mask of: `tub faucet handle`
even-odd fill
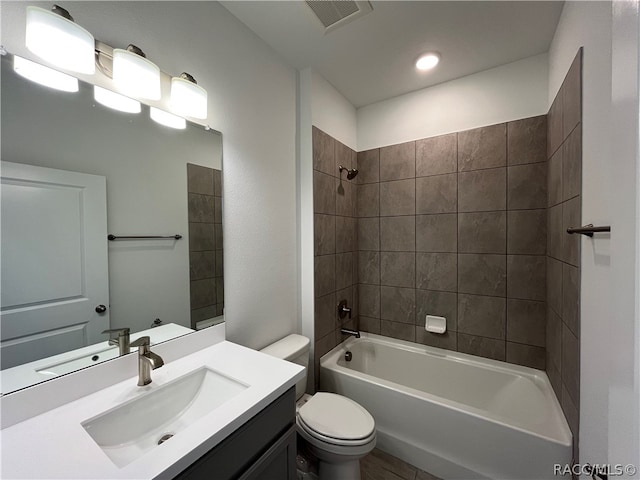
[[[343,319],[347,314],[350,320],[352,317],[352,310],[351,308],[347,306],[347,300],[345,299],[339,303],[338,308],[338,314],[340,319]]]

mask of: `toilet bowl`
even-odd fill
[[[304,394],[306,383],[306,376],[296,384],[297,401],[296,414],[297,430],[300,438],[305,442],[307,450],[318,459],[319,480],[360,480],[359,460],[374,449],[376,442],[375,421],[368,411],[356,402],[344,396],[326,392],[319,392],[312,396]],[[308,367],[309,355],[309,339],[300,335],[292,334],[264,348],[261,352]]]

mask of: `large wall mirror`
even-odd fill
[[[155,344],[223,321],[222,208],[222,134],[188,122],[185,129],[172,129],[150,119],[148,106],[142,105],[140,113],[124,113],[109,108],[94,100],[94,86],[80,81],[77,93],[61,92],[32,82],[13,72],[13,55],[3,55],[1,67],[1,263],[1,379],[2,395],[127,353],[128,343],[145,334]],[[157,235],[169,238],[136,238]]]

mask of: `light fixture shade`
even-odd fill
[[[139,55],[130,51],[122,49],[113,49],[113,80],[118,87],[125,95],[152,100],[159,100],[161,97],[161,90],[160,69],[154,63]]]
[[[94,86],[94,99],[99,103],[112,109],[127,113],[140,113],[141,109],[141,105],[138,101],[108,90],[98,86]]]
[[[26,16],[26,33],[25,42],[28,49],[33,53],[44,60],[58,67],[68,70],[85,74],[93,74],[95,70],[95,46],[94,37],[86,30],[77,24],[53,12],[29,5]]]
[[[158,109],[154,107],[150,107],[150,117],[155,121],[160,124],[171,128],[178,129],[186,129],[186,120],[183,118],[165,111]]]
[[[422,55],[416,62],[416,68],[419,70],[429,70],[435,67],[439,63],[440,59],[440,55],[435,52],[430,52]]]
[[[68,92],[77,92],[79,89],[78,79],[66,74],[15,55],[13,67],[15,72],[23,77],[42,85],[58,90]]]
[[[173,77],[171,81],[171,96],[170,101],[171,109],[179,115],[202,119],[207,119],[207,93],[205,89],[192,82],[187,79],[179,77]]]

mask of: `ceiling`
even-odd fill
[[[289,64],[298,69],[311,67],[323,76],[355,106],[359,107],[548,51],[564,2],[555,1],[372,1],[373,12],[325,34],[323,26],[304,1],[221,1],[223,5],[283,57]],[[443,56],[440,64],[431,72],[418,72],[413,65],[421,52],[436,50]]]

